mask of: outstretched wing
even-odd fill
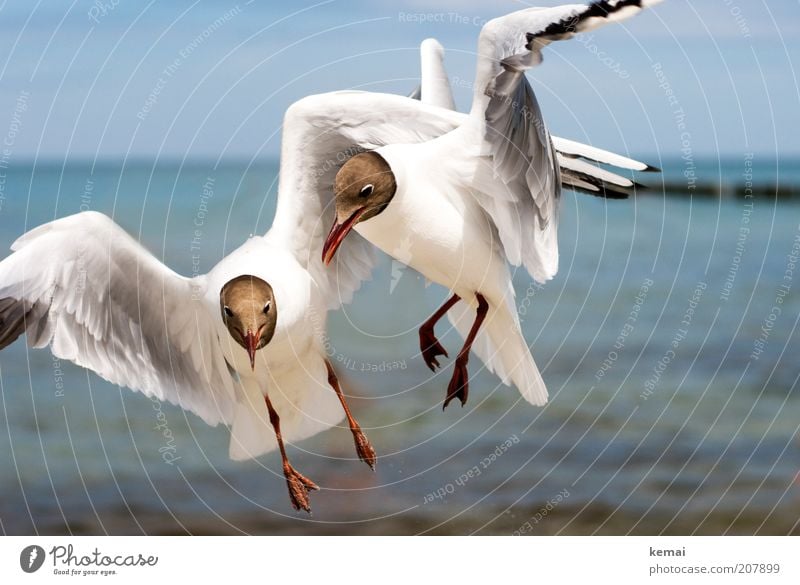
[[[407,97],[358,91],[340,91],[303,98],[287,110],[284,118],[278,203],[275,220],[267,238],[276,239],[293,251],[298,260],[309,272],[325,293],[330,309],[350,301],[362,280],[368,278],[374,262],[372,245],[354,232],[346,238],[329,266],[322,265],[321,254],[324,239],[334,220],[333,181],[340,166],[357,153],[394,143],[413,143],[427,141],[442,135],[457,127],[463,115],[425,104]]]
[[[635,182],[629,178],[599,167],[596,163],[613,166],[623,170],[644,171],[659,171],[659,169],[636,160],[585,144],[551,135],[559,167],[562,187],[570,188],[580,192],[596,196],[617,199],[623,199],[646,187]],[[423,41],[420,46],[421,68],[421,84],[409,97],[420,100],[427,104],[455,110],[455,105],[444,62],[444,48],[434,37]]]
[[[32,347],[50,346],[54,355],[90,369],[109,381],[173,403],[193,412],[211,425],[230,422],[236,400],[234,382],[224,358],[205,296],[205,278],[187,279],[168,269],[108,217],[95,212],[85,212],[45,224],[26,233],[12,245],[13,253],[0,263],[0,349],[8,345],[25,331]]]
[[[479,201],[495,223],[509,261],[516,265],[522,264],[539,281],[547,280],[555,274],[558,262],[557,239],[557,216],[561,185],[560,164],[567,168],[572,185],[585,189],[591,183],[583,180],[589,168],[557,156],[534,93],[525,76],[525,71],[541,62],[541,49],[551,42],[569,38],[580,32],[631,16],[658,0],[607,0],[589,4],[525,9],[491,21],[484,26],[479,37],[477,71],[469,122],[451,137],[460,143],[481,144],[480,150],[470,154],[478,163],[470,179]],[[599,180],[611,181],[612,177],[603,175]],[[502,184],[502,190],[497,187],[498,179]]]

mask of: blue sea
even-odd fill
[[[276,453],[246,463],[228,460],[228,429],[209,427],[192,414],[107,383],[91,373],[18,341],[0,354],[0,533],[16,534],[800,534],[800,335],[797,330],[800,313],[800,201],[769,194],[774,185],[800,185],[800,163],[756,158],[748,160],[658,161],[665,173],[638,176],[654,188],[628,201],[610,201],[564,191],[560,229],[560,272],[554,280],[539,286],[521,269],[514,276],[523,328],[552,396],[545,409],[530,406],[472,359],[469,402],[442,410],[452,359],[434,376],[419,357],[416,327],[446,298],[444,290],[385,257],[351,304],[330,317],[330,350],[354,411],[380,456],[375,474],[356,459],[348,429],[336,428],[288,448],[294,466],[322,487],[312,494],[313,516],[292,511]],[[275,211],[276,162],[138,161],[93,163],[73,161],[12,162],[0,181],[0,248],[5,249],[28,228],[87,208],[109,214],[173,269],[187,275],[208,269],[251,234],[266,232]],[[752,197],[699,197],[694,183],[748,193],[747,182],[760,186]],[[461,339],[442,321],[437,332],[453,357]]]

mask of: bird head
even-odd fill
[[[330,264],[338,248],[347,235],[357,223],[365,221],[384,211],[395,194],[397,186],[394,174],[385,159],[376,152],[372,151],[359,154],[348,160],[337,173],[334,183],[334,197],[336,218],[323,247],[322,257],[325,264]]]
[[[267,345],[274,334],[277,317],[277,310],[272,287],[262,279],[249,275],[241,275],[227,282],[222,288],[220,294],[220,307],[223,321],[232,338],[247,351],[252,369],[255,369],[255,352]]]

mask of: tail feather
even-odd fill
[[[334,391],[327,383],[327,375],[323,360],[305,362],[305,369],[299,367],[277,372],[269,372],[269,394],[271,402],[279,416],[283,439],[288,444],[303,440],[338,424],[344,417],[344,412]],[[241,387],[243,391],[237,403],[232,426],[229,453],[231,459],[240,461],[254,458],[277,449],[278,445],[274,431],[270,422],[264,397],[256,385],[245,379]]]
[[[553,144],[558,153],[565,157],[578,158],[582,158],[594,162],[614,166],[619,168],[637,171],[652,172],[658,172],[659,169],[650,165],[609,151],[585,144],[552,135]]]
[[[537,406],[543,406],[548,401],[548,392],[528,346],[522,334],[516,314],[510,310],[507,304],[497,306],[490,304],[488,314],[472,346],[473,351],[489,369],[499,377],[505,385],[515,385],[525,400]],[[465,339],[475,319],[475,309],[467,303],[462,301],[453,306],[448,313],[448,318],[460,333]]]
[[[252,403],[246,398],[236,404],[229,446],[229,456],[231,460],[240,461],[252,459],[278,448],[274,432],[270,424],[266,407],[262,397],[257,403]]]
[[[552,136],[561,172],[562,185],[589,194],[614,199],[625,199],[645,187],[624,176],[602,168],[593,163],[609,165],[628,171],[659,171],[656,167],[607,151],[572,141]]]

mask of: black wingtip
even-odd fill
[[[599,192],[593,194],[602,198],[614,200],[621,200],[628,199],[631,193],[611,190],[609,189],[603,189]]]
[[[12,343],[26,331],[28,323],[27,320],[31,315],[32,308],[26,305],[24,301],[9,297],[0,299],[0,351]]]
[[[623,189],[611,188],[606,186],[605,184],[601,186],[601,192],[594,194],[607,199],[620,200],[629,199],[631,195],[651,190],[649,186],[634,181],[631,186]]]
[[[649,172],[660,173],[663,171],[659,168],[651,165],[647,165],[645,169],[642,170],[642,172]]]

